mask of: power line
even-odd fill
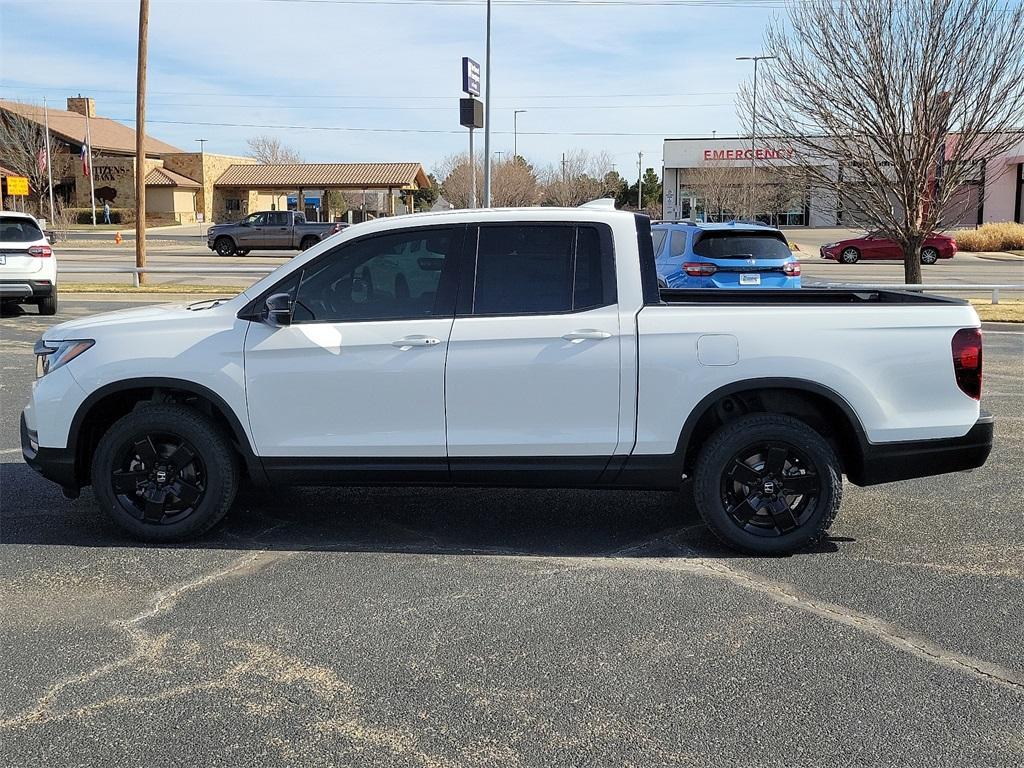
[[[219,92],[171,91],[150,90],[150,94],[219,98],[229,96],[248,98],[309,99],[320,101],[325,99],[420,100],[451,100],[456,97],[451,94],[429,96],[420,94],[397,95],[311,94],[307,95],[301,94]],[[583,94],[523,94],[511,95],[495,100],[550,99],[595,99],[618,98],[646,98],[650,97],[667,98],[694,96],[733,96],[735,91],[718,91],[716,92],[650,92]],[[0,84],[0,89],[57,92],[77,91],[100,93],[135,93],[134,89],[94,88],[79,85],[57,86],[38,86],[30,84],[14,85]]]
[[[229,108],[233,109],[304,110],[333,110],[337,111],[354,110],[377,111],[452,111],[452,106],[383,106],[363,105],[341,106],[301,106],[242,104],[201,104],[148,102],[150,107],[171,108],[191,108],[212,109]],[[608,105],[568,105],[564,106],[542,105],[527,106],[531,110],[571,111],[600,110],[705,108],[712,107],[734,106],[734,102],[722,102],[718,103],[672,104]],[[131,102],[113,101],[106,104],[122,106]]]
[[[269,129],[282,130],[302,130],[336,132],[427,134],[462,135],[462,131],[443,129],[353,127],[242,123],[201,121],[184,121],[147,119],[147,123],[195,126]],[[519,131],[519,135],[542,136],[642,137],[657,137],[662,138],[670,135],[680,137],[701,135],[699,134],[677,134],[670,131],[652,132],[579,131]],[[110,118],[120,122],[133,124],[134,118]],[[512,135],[512,131],[495,131],[495,135]]]

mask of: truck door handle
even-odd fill
[[[441,344],[438,338],[422,336],[409,336],[402,339],[396,340],[392,342],[392,346],[401,348],[418,347],[426,347]]]
[[[570,332],[563,335],[562,338],[568,341],[591,340],[601,340],[610,338],[612,334],[607,332],[591,329],[583,329]]]

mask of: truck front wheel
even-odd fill
[[[236,248],[234,242],[228,237],[220,237],[215,242],[215,249],[218,254],[223,257],[230,257],[236,254]]]
[[[699,513],[714,534],[729,547],[756,554],[785,554],[808,548],[821,539],[833,521],[841,505],[842,481],[840,464],[831,446],[821,435],[799,420],[780,414],[759,413],[741,417],[719,428],[709,439],[700,452],[694,475],[694,496]]]
[[[181,540],[202,534],[222,519],[232,504],[237,490],[239,471],[237,458],[226,437],[209,418],[197,410],[182,405],[153,405],[143,404],[114,423],[99,441],[92,463],[91,480],[98,503],[116,524],[137,538],[157,542]]]

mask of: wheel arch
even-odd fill
[[[685,474],[691,473],[701,445],[715,429],[732,419],[750,413],[782,413],[803,421],[820,433],[832,444],[846,474],[852,477],[860,476],[867,437],[861,421],[853,408],[841,394],[822,384],[798,378],[770,377],[734,382],[718,388],[702,398],[683,424],[675,453],[677,464]]]
[[[220,395],[203,385],[188,380],[168,377],[139,377],[110,383],[94,391],[85,399],[76,412],[69,430],[67,446],[73,450],[75,475],[83,485],[88,483],[91,455],[102,434],[120,417],[130,412],[142,402],[179,402],[195,407],[209,416],[225,431],[243,460],[249,477],[257,483],[266,480],[262,464],[256,455],[238,414]]]

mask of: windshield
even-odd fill
[[[783,259],[791,256],[791,252],[786,242],[775,235],[737,232],[705,232],[693,247],[694,253],[699,256],[712,259],[731,259],[760,258]]]
[[[9,242],[34,242],[43,238],[42,232],[33,220],[19,217],[4,216],[0,218],[0,241]]]

